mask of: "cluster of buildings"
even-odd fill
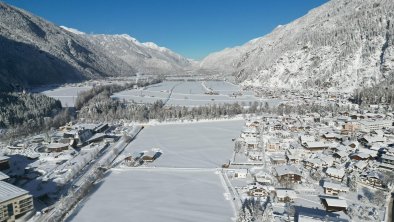
[[[0,144],[3,153],[0,157],[0,221],[14,221],[19,220],[23,221],[30,217],[37,211],[43,210],[58,200],[58,196],[63,186],[73,179],[78,172],[79,172],[111,144],[124,134],[125,127],[119,126],[110,126],[106,123],[92,124],[77,124],[69,123],[69,124],[49,132],[6,144]],[[32,200],[40,199],[40,206],[35,207]]]
[[[367,200],[365,206],[373,205],[375,209],[369,219],[373,221],[384,218],[386,198],[380,200],[380,206],[378,200],[374,200],[367,192],[371,193],[382,192],[386,197],[390,192],[394,179],[392,172],[394,168],[394,119],[392,113],[380,114],[373,113],[341,112],[334,116],[323,117],[316,113],[304,115],[290,115],[284,116],[268,115],[252,120],[247,121],[240,137],[236,140],[234,157],[229,167],[240,195],[244,195],[244,198],[257,198],[270,201],[273,205],[274,213],[291,215],[287,212],[282,212],[278,206],[293,205],[298,209],[317,208],[326,212],[328,216],[334,216],[349,221],[354,215],[350,215],[349,209],[360,204],[360,199]],[[234,173],[243,172],[248,172],[240,177]],[[293,215],[306,215],[300,210]],[[286,206],[281,209],[286,211]],[[240,183],[243,178],[244,184]]]

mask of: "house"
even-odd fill
[[[338,169],[331,167],[330,167],[326,169],[326,173],[330,178],[335,179],[340,181],[344,178],[345,174],[345,173],[344,169]]]
[[[381,173],[374,171],[371,172],[362,174],[361,174],[360,178],[360,182],[361,182],[367,185],[374,187],[383,187],[384,182],[383,181],[383,176]]]
[[[322,203],[327,211],[329,212],[346,211],[348,207],[346,200],[341,199],[337,198],[327,198],[327,197],[321,199]]]
[[[237,178],[244,179],[246,178],[248,173],[248,169],[234,169],[234,177]]]
[[[261,160],[263,159],[263,155],[261,151],[257,151],[249,150],[251,151],[247,151],[247,156],[248,154],[249,159],[254,160],[262,161]]]
[[[249,138],[253,137],[254,138],[258,136],[258,133],[257,128],[253,127],[244,127],[241,133],[241,137],[244,138]]]
[[[272,176],[268,173],[261,171],[259,172],[254,175],[256,181],[263,184],[272,184]]]
[[[304,167],[308,169],[317,169],[322,167],[323,163],[321,159],[317,158],[309,158],[304,160]]]
[[[295,191],[294,190],[286,189],[277,189],[276,191],[276,195],[278,202],[282,202],[286,203],[293,202],[295,201],[293,200],[297,198],[297,195]]]
[[[286,164],[287,161],[285,155],[281,154],[274,154],[270,156],[271,162],[272,164],[277,165],[282,164]]]
[[[348,192],[350,188],[342,186],[341,184],[329,182],[328,181],[324,181],[323,186],[325,195],[326,194],[333,195],[337,195],[341,192]]]
[[[280,182],[288,181],[291,182],[300,182],[302,177],[301,173],[298,168],[293,165],[282,165],[284,166],[279,166],[274,168],[276,173],[276,176]]]
[[[371,154],[364,152],[356,152],[358,153],[354,153],[350,155],[350,159],[355,160],[369,160],[374,158],[371,155]]]
[[[341,130],[341,134],[345,134],[354,133],[359,129],[359,124],[354,122],[347,122],[343,125],[343,129]]]
[[[383,137],[379,136],[365,136],[361,138],[360,137],[359,141],[362,145],[367,146],[369,146],[374,143],[378,143],[380,142],[382,143],[386,141],[387,140]]]
[[[269,152],[276,152],[280,150],[281,146],[280,147],[280,142],[278,140],[274,140],[272,139],[268,141],[266,149]]]
[[[328,134],[323,134],[322,138],[329,141],[333,141],[339,138],[340,136],[338,134],[332,133],[326,133]]]
[[[303,144],[309,142],[315,142],[315,137],[311,136],[300,136],[300,143]]]
[[[0,221],[15,221],[16,218],[32,210],[33,210],[33,199],[29,192],[13,185],[3,181],[0,181]]]
[[[245,142],[247,149],[257,149],[258,147],[259,142],[257,138],[255,137],[246,137],[245,140]]]
[[[321,142],[307,142],[303,143],[304,148],[307,150],[312,152],[319,151],[329,148],[330,147],[326,144]]]
[[[10,165],[9,164],[9,160],[10,158],[6,156],[0,156],[0,170],[4,170],[9,169]]]
[[[259,185],[261,186],[254,186],[251,188],[250,188],[248,192],[247,192],[249,196],[258,197],[266,197],[270,195],[275,189],[276,188],[264,186]]]
[[[287,163],[290,164],[296,164],[300,163],[301,159],[299,155],[297,154],[293,154],[287,153],[289,154],[286,154]]]

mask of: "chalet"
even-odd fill
[[[258,147],[259,142],[257,138],[253,137],[246,137],[245,140],[245,142],[247,149],[257,149]]]
[[[317,169],[322,167],[322,163],[323,164],[321,159],[315,158],[308,158],[303,161],[304,163],[304,167],[308,169]]]
[[[371,172],[362,174],[361,173],[360,182],[361,182],[367,185],[374,187],[383,187],[383,176],[381,173],[374,171]]]
[[[350,188],[342,186],[341,184],[329,182],[328,181],[324,181],[323,187],[324,189],[324,193],[327,194],[332,195],[336,195],[336,196],[341,192],[348,192]]]
[[[234,169],[234,177],[237,178],[243,179],[247,177],[248,171],[248,169]]]
[[[358,161],[353,165],[355,169],[360,171],[365,169],[368,165],[368,162],[366,161]]]
[[[270,174],[262,171],[259,172],[254,175],[256,181],[260,183],[267,184],[272,184],[272,178]]]
[[[263,158],[263,153],[260,151],[253,150],[249,150],[248,152],[247,150],[247,155],[249,158],[249,159],[253,160],[257,160],[261,161]]]
[[[330,147],[326,144],[321,142],[307,142],[303,143],[304,148],[307,150],[312,152],[319,151],[329,148]]]
[[[358,152],[354,153],[350,155],[350,159],[355,160],[370,160],[374,159],[371,155],[371,154],[364,152]]]
[[[258,136],[258,132],[256,128],[252,127],[247,127],[243,128],[243,129],[241,133],[241,137],[244,138],[251,138],[249,137],[256,138]]]
[[[280,150],[280,142],[277,140],[269,140],[267,145],[266,150],[269,152],[276,152]]]
[[[275,167],[276,176],[280,182],[281,181],[300,182],[302,177],[301,173],[298,168],[293,165],[285,165],[281,166]]]
[[[326,211],[330,212],[345,211],[347,210],[348,206],[346,200],[335,198],[322,198],[321,200],[326,210]]]
[[[326,169],[326,172],[327,176],[333,179],[339,180],[339,182],[340,180],[341,182],[345,175],[345,173],[344,169],[338,169],[331,167],[330,167]]]
[[[354,122],[347,122],[343,125],[343,129],[341,131],[342,135],[343,134],[355,133],[359,128],[359,124]]]
[[[9,169],[10,166],[9,163],[10,158],[6,156],[0,156],[0,170],[4,170]]]
[[[326,133],[328,134],[323,134],[322,138],[329,141],[333,141],[339,138],[339,135],[334,133]]]
[[[274,154],[270,156],[271,162],[273,165],[286,164],[287,161],[285,155],[281,154]]]
[[[276,191],[276,195],[278,202],[283,202],[285,203],[294,202],[294,201],[297,197],[297,195],[295,191],[294,190],[286,189],[277,189]]]
[[[259,185],[261,186],[254,186],[250,188],[248,192],[247,192],[249,196],[258,197],[266,197],[270,195],[274,190],[275,192],[275,188],[271,187],[263,186]]]
[[[303,144],[307,143],[308,142],[315,142],[315,140],[316,142],[315,137],[311,136],[300,136],[300,143]]]
[[[380,142],[382,143],[386,141],[384,137],[378,136],[365,136],[361,138],[360,137],[359,141],[362,145],[366,146],[370,146],[371,144]]]
[[[290,153],[286,154],[286,159],[288,164],[296,164],[300,163],[301,159],[299,155],[297,154],[288,154]]]

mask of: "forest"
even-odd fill
[[[72,116],[70,110],[62,108],[60,101],[51,98],[42,94],[24,93],[8,93],[4,92],[0,94],[0,128],[7,133],[1,134],[0,135],[4,137],[12,137],[25,135],[49,129],[52,127],[57,127],[64,124],[70,120]]]

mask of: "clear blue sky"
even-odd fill
[[[327,0],[113,0],[109,1],[97,0],[4,0],[10,4],[22,8],[59,25],[75,28],[87,33],[103,34],[129,34],[142,42],[151,41],[171,49],[189,58],[200,59],[212,52],[242,44],[252,39],[267,34],[274,29],[277,25],[289,23],[293,20],[306,14],[309,10],[327,2]]]

